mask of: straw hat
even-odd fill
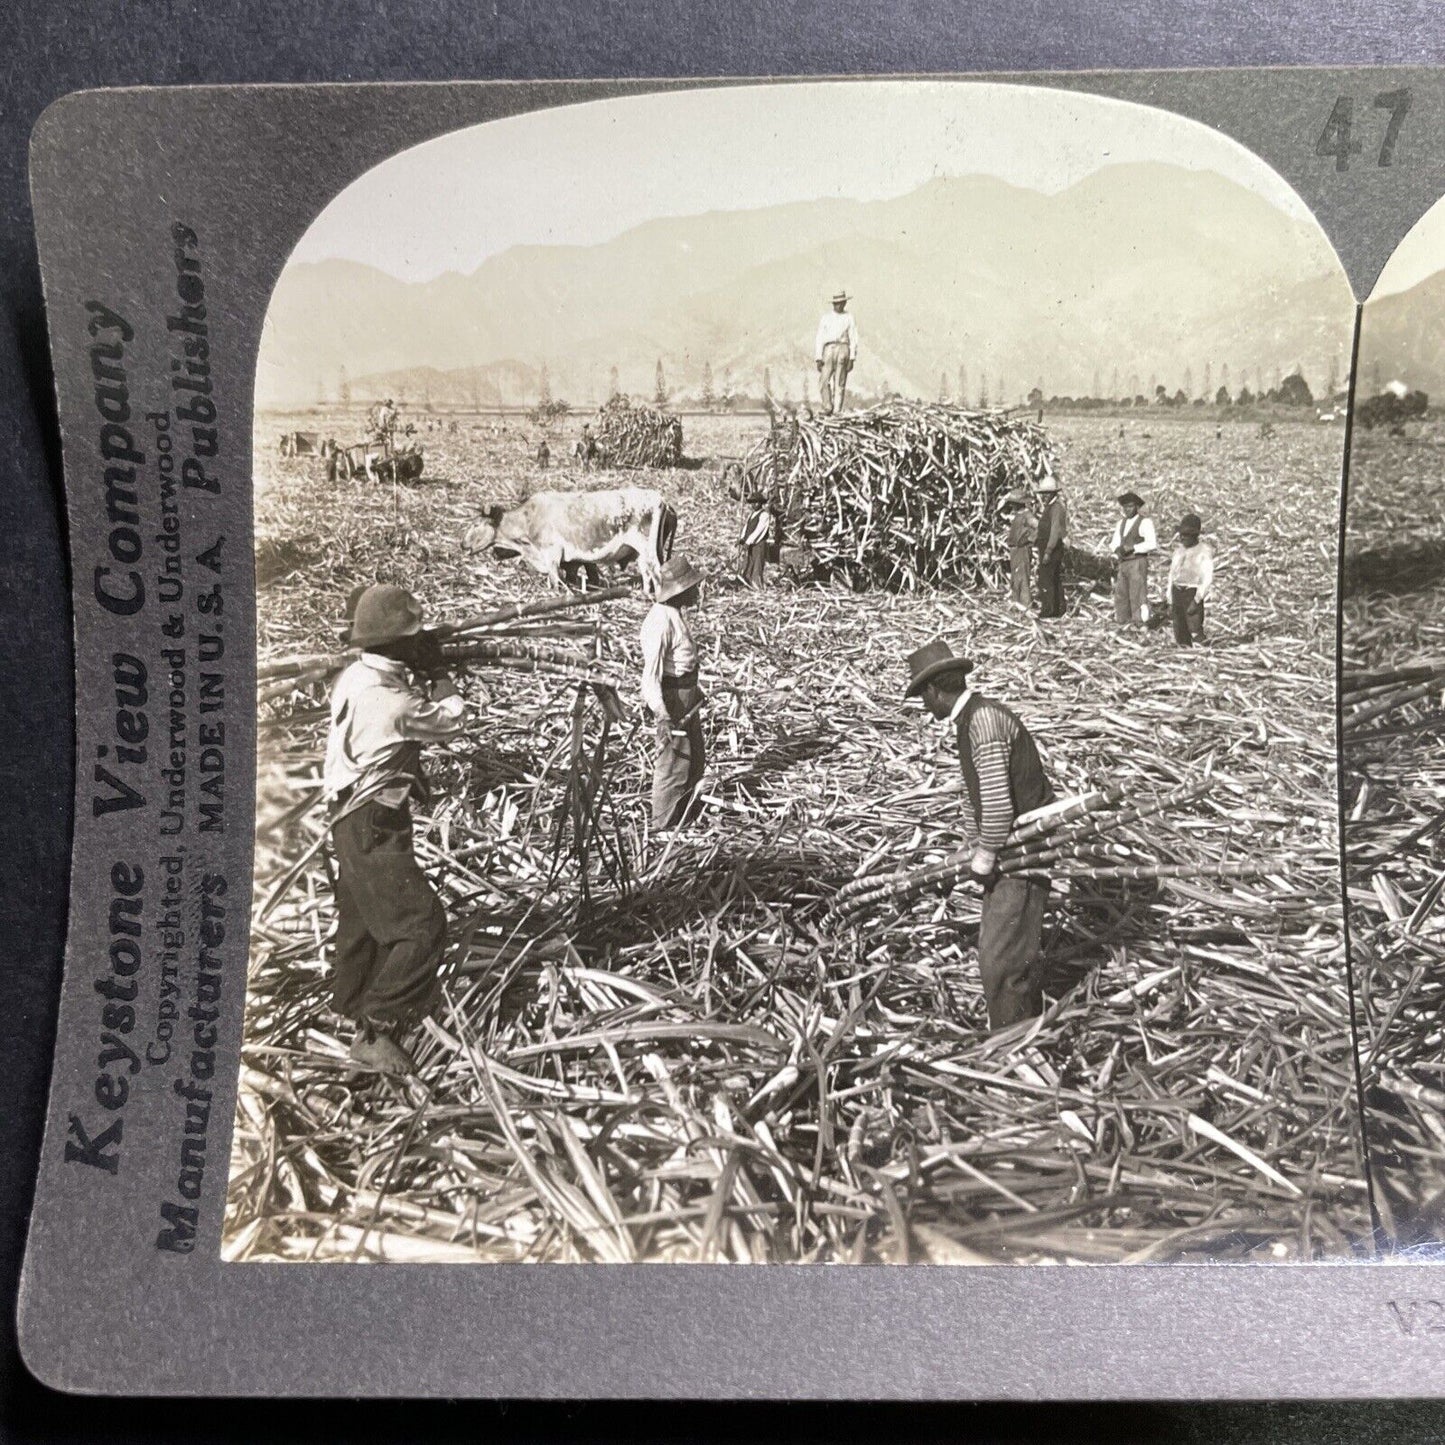
[[[842,303],[846,304],[851,299],[850,295],[843,289],[841,288],[836,291],[832,297],[832,302],[835,304]]]
[[[703,575],[683,556],[675,555],[662,565],[656,597],[658,602],[666,602],[701,584],[704,580]]]
[[[422,629],[422,608],[417,599],[406,590],[391,584],[378,584],[366,588],[355,601],[349,625],[342,634],[342,640],[352,646],[363,648],[390,643],[418,634]]]
[[[1059,483],[1053,476],[1046,476],[1037,483],[1036,490],[1042,494],[1051,494],[1059,491]]]
[[[947,643],[939,639],[923,646],[908,655],[906,662],[911,677],[904,698],[917,697],[928,683],[945,674],[958,674],[960,682],[974,666],[971,661],[953,654]]]

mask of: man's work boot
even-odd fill
[[[406,1050],[387,1034],[366,1029],[359,1029],[351,1047],[349,1058],[352,1063],[363,1069],[384,1073],[413,1074],[416,1070],[415,1062]]]

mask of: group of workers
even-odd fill
[[[342,639],[360,651],[333,687],[323,781],[330,811],[337,915],[331,993],[333,1010],[355,1023],[349,1059],[359,1069],[404,1074],[415,1068],[402,1040],[437,1004],[447,933],[446,908],[414,855],[412,807],[430,796],[421,757],[424,743],[447,741],[465,730],[465,707],[416,597],[396,585],[376,584],[355,595]],[[904,702],[915,700],[955,734],[964,784],[964,829],[971,851],[970,871],[983,890],[978,959],[990,1026],[999,1030],[1042,1011],[1040,939],[1048,883],[1000,875],[997,858],[1019,815],[1049,803],[1054,795],[1032,737],[1013,711],[969,686],[973,664],[938,639],[908,655]],[[651,797],[652,837],[665,839],[696,816],[706,761],[698,651],[687,613],[699,602],[703,576],[685,557],[669,558],[641,628],[641,699],[656,728]],[[490,700],[482,690],[473,705],[485,708]]]
[[[425,742],[450,740],[465,728],[464,705],[417,599],[400,587],[379,583],[352,596],[343,639],[360,652],[333,687],[323,780],[336,865],[337,930],[333,943],[332,1006],[356,1024],[349,1058],[359,1069],[405,1074],[415,1068],[402,1040],[438,1002],[447,926],[444,904],[414,856],[411,805],[429,797],[420,753]],[[1048,805],[1055,797],[1033,738],[1015,713],[971,687],[972,662],[937,639],[907,655],[904,697],[954,733],[963,781],[963,821],[973,879],[982,887],[979,967],[990,1027],[997,1031],[1042,1011],[1041,930],[1049,883],[1000,874],[998,856],[1020,815]],[[703,574],[676,554],[664,563],[641,632],[641,700],[655,727],[650,834],[665,839],[693,820],[707,763],[698,649],[687,614],[700,601]],[[1046,476],[1036,487],[1042,503],[1036,515],[1022,491],[1007,497],[1011,600],[1031,609],[1036,582],[1040,618],[1064,614],[1062,572],[1069,517],[1056,479]],[[1116,563],[1115,619],[1126,626],[1148,623],[1148,561],[1158,548],[1157,532],[1136,492],[1117,497],[1122,513],[1110,543]],[[1181,520],[1167,583],[1174,634],[1181,647],[1203,640],[1203,610],[1213,582],[1212,552],[1200,538],[1201,518],[1191,513]],[[817,330],[816,356],[825,410],[840,411],[857,351],[856,328],[841,290]],[[766,561],[777,552],[776,509],[767,493],[753,491],[739,539],[744,583],[762,586]],[[396,426],[390,401],[373,423],[388,439]],[[536,460],[546,466],[545,441]]]
[[[1037,555],[1037,582],[1040,619],[1059,618],[1064,612],[1062,585],[1063,544],[1067,539],[1067,516],[1057,480],[1048,476],[1037,485],[1043,503],[1037,516],[1030,508],[1027,493],[1015,490],[1004,499],[1004,510],[1009,519],[1006,541],[1009,558],[1011,602],[1029,610],[1034,601],[1033,564]],[[1115,564],[1113,595],[1116,622],[1125,626],[1147,626],[1151,620],[1148,587],[1150,559],[1160,549],[1157,531],[1138,493],[1127,489],[1115,498],[1122,512],[1108,545]],[[1166,592],[1174,639],[1177,645],[1188,648],[1204,642],[1204,605],[1211,593],[1214,577],[1213,550],[1201,537],[1202,519],[1193,512],[1182,516],[1168,572]]]

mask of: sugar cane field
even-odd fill
[[[1075,544],[1065,618],[1045,623],[1008,604],[1006,584],[862,590],[812,579],[794,551],[753,591],[737,579],[740,509],[725,469],[768,435],[761,416],[684,416],[684,466],[638,472],[574,470],[571,419],[554,440],[555,465],[539,474],[526,419],[467,418],[423,433],[425,475],[414,485],[328,479],[318,458],[278,456],[276,438],[291,427],[345,437],[356,419],[310,412],[256,418],[258,660],[332,655],[348,594],[375,580],[405,584],[439,624],[560,594],[525,564],[467,552],[462,539],[487,506],[537,488],[657,486],[678,512],[677,545],[709,578],[696,623],[709,762],[698,823],[660,843],[646,823],[652,735],[638,707],[640,591],[536,619],[534,647],[585,647],[587,669],[542,660],[462,668],[463,695],[490,694],[461,737],[429,754],[433,801],[417,811],[417,856],[447,903],[444,1000],[414,1046],[414,1078],[357,1074],[326,985],[335,905],[320,776],[327,688],[319,672],[262,682],[250,977],[223,1252],[235,1260],[880,1262],[885,1263],[1292,1261],[1367,1257],[1374,1248],[1359,1142],[1355,1065],[1340,899],[1334,726],[1336,517],[1343,428],[1310,422],[1045,416]],[[1047,1004],[1042,1018],[990,1035],[977,970],[978,892],[888,883],[842,909],[859,878],[915,878],[964,847],[958,760],[946,729],[903,706],[905,655],[938,635],[977,662],[976,685],[1020,713],[1060,794],[1109,793],[1116,821],[1056,860],[1044,935]],[[1148,587],[1157,609],[1177,518],[1197,511],[1219,562],[1205,648],[1176,649],[1168,629],[1116,627],[1105,574],[1118,491],[1142,493],[1165,546]],[[626,714],[612,721],[585,677],[614,681]]]
[[[1355,431],[1352,446],[1342,609],[1342,758],[1350,951],[1358,1003],[1365,1139],[1382,1242],[1395,1253],[1436,1246],[1444,1233],[1445,1133],[1440,1122],[1445,1093],[1440,1055],[1445,1029],[1445,995],[1438,980],[1445,867],[1441,851],[1441,800],[1445,786],[1437,739],[1445,712],[1445,520],[1439,484],[1445,473],[1445,433],[1436,422],[1414,423]]]

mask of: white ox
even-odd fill
[[[523,557],[538,571],[567,586],[576,586],[579,571],[585,569],[589,584],[597,585],[599,564],[621,565],[636,559],[646,593],[655,593],[661,565],[671,554],[676,517],[659,492],[650,489],[626,488],[580,492],[538,492],[510,509],[497,504],[488,509],[482,522],[468,532],[463,543],[468,551],[492,551],[497,558]]]

